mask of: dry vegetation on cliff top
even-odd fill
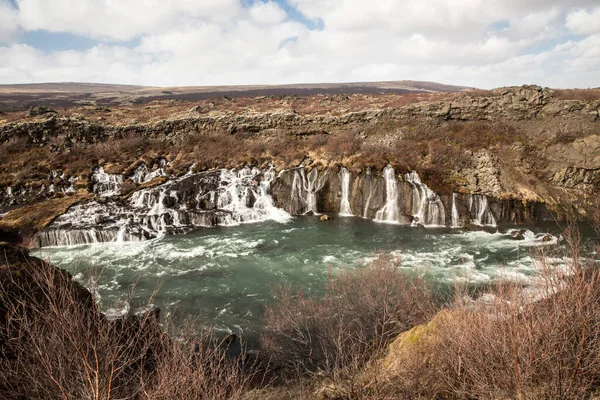
[[[16,261],[13,253],[0,258],[0,391],[3,398],[186,399],[433,399],[497,399],[501,398],[538,399],[589,399],[600,394],[600,273],[596,259],[582,259],[580,235],[571,228],[564,233],[568,247],[566,253],[544,252],[538,253],[538,283],[528,288],[518,284],[499,284],[472,292],[460,284],[453,299],[440,303],[425,280],[398,272],[395,260],[383,257],[369,266],[330,276],[322,298],[309,298],[285,288],[277,292],[276,300],[266,308],[259,359],[250,359],[244,351],[240,359],[226,355],[226,344],[214,340],[214,336],[197,331],[177,330],[171,340],[153,311],[116,320],[105,319],[88,301],[82,302],[81,291],[64,281],[59,270],[29,258]],[[562,267],[556,268],[557,256],[565,256]]]
[[[0,220],[0,231],[4,231],[11,232],[20,231],[24,237],[47,226],[58,216],[65,213],[69,207],[80,202],[91,199],[93,195],[89,193],[80,193],[74,195],[56,198],[34,204],[23,206],[9,213]]]

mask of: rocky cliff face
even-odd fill
[[[273,169],[246,168],[239,170],[223,170],[200,173],[190,173],[157,186],[137,191],[125,198],[114,195],[122,183],[123,177],[110,179],[113,183],[94,186],[98,199],[76,205],[34,236],[32,246],[69,245],[102,242],[145,240],[167,234],[183,233],[200,227],[228,226],[270,220],[286,222],[294,215],[310,215],[322,213],[337,213],[342,217],[356,216],[386,223],[410,225],[414,227],[443,227],[460,228],[470,226],[495,226],[499,224],[533,223],[550,218],[544,204],[489,198],[482,195],[464,194],[438,195],[422,182],[416,171],[398,177],[390,165],[382,171],[368,171],[354,176],[346,167],[321,171],[300,167],[282,171],[276,176]]]
[[[0,213],[48,199],[93,193],[95,201],[76,205],[35,236],[35,245],[67,244],[119,240],[139,240],[166,233],[176,233],[203,226],[225,225],[311,213],[332,212],[395,223],[430,226],[493,225],[503,223],[529,223],[549,218],[587,218],[600,190],[600,100],[563,100],[551,90],[531,85],[479,93],[461,93],[398,106],[374,96],[365,110],[352,109],[357,98],[315,99],[313,104],[327,104],[329,108],[309,112],[297,110],[293,102],[275,109],[258,110],[252,104],[238,111],[197,105],[142,124],[131,118],[64,116],[54,113],[25,117],[0,124],[0,155],[8,161],[0,166]]]

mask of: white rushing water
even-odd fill
[[[52,225],[37,234],[36,239],[38,245],[43,247],[104,242],[136,241],[164,236],[169,233],[184,233],[194,228],[220,225],[227,226],[271,220],[284,223],[292,218],[287,212],[276,207],[270,194],[270,187],[275,175],[272,169],[263,172],[258,169],[245,168],[240,170],[223,170],[215,172],[196,174],[188,174],[170,181],[162,185],[137,191],[132,194],[127,203],[110,201],[101,203],[92,202],[75,206],[54,221]],[[107,178],[102,171],[98,171],[99,181],[115,183],[111,178]],[[98,192],[104,197],[115,188],[102,187]],[[146,174],[145,179],[153,179]]]
[[[489,208],[488,201],[487,197],[483,195],[473,195],[475,194],[469,196],[469,211],[471,218],[471,222],[473,225],[484,226],[497,226],[496,220],[493,215]]]
[[[42,247],[116,241],[138,241],[160,237],[169,234],[182,234],[201,227],[228,226],[266,221],[287,222],[293,217],[284,210],[277,207],[271,194],[271,186],[276,187],[278,196],[285,192],[281,185],[290,184],[289,174],[274,186],[276,175],[274,169],[243,168],[234,170],[215,170],[198,173],[191,172],[179,177],[172,177],[165,183],[133,192],[129,197],[107,198],[74,206],[36,236],[36,244]],[[352,209],[365,218],[373,217],[378,222],[406,224],[429,227],[447,226],[460,227],[462,221],[483,226],[496,226],[496,220],[484,195],[472,195],[468,196],[468,208],[463,206],[457,193],[452,195],[451,220],[447,225],[446,210],[440,197],[422,181],[415,171],[405,174],[402,182],[398,181],[394,168],[387,164],[380,179],[373,178],[369,169],[352,184],[353,177],[347,168],[342,167],[338,175],[328,176],[328,170],[321,175],[315,167],[308,172],[303,166],[286,172],[291,174],[291,199],[284,199],[283,205],[293,214],[317,214],[322,211],[318,199],[324,199],[323,206],[329,207],[335,196],[340,195],[340,216],[351,216],[355,214]],[[93,174],[94,190],[100,197],[109,197],[119,192],[124,177],[105,173],[102,168],[97,168]],[[142,163],[129,179],[146,182],[164,174],[163,167],[150,171]],[[330,191],[339,188],[339,193],[320,193],[322,189]],[[468,211],[467,215],[460,215],[460,210]],[[352,193],[354,186],[360,193]]]
[[[421,181],[419,176],[416,170],[404,175],[405,181],[411,184],[412,188],[413,208],[413,218],[412,225],[435,226],[445,226],[445,210],[442,202],[440,198],[437,194]]]
[[[293,169],[293,176],[291,196],[293,201],[300,201],[303,206],[302,214],[307,214],[309,213],[318,214],[317,197],[318,192],[324,187],[328,173],[326,171],[320,178],[317,168],[314,168],[307,174],[303,167]]]
[[[457,193],[453,193],[452,196],[452,206],[451,215],[452,219],[451,226],[453,228],[459,228],[461,224],[460,223],[460,217],[458,211],[456,201],[457,203]]]
[[[236,225],[241,223],[262,222],[260,221],[273,220],[279,222],[286,222],[290,220],[291,216],[283,210],[275,206],[269,192],[271,183],[275,177],[274,171],[270,170],[262,174],[262,180],[257,184],[261,174],[260,170],[256,168],[245,168],[239,171],[229,170],[222,170],[221,173],[217,205],[219,209],[225,210],[229,211],[221,225]]]
[[[123,175],[105,173],[103,167],[97,167],[93,173],[92,177],[93,187],[93,192],[101,196],[112,196],[118,194],[120,190],[123,183]]]
[[[350,172],[343,166],[340,171],[341,177],[341,192],[340,211],[340,215],[345,216],[351,216],[355,215],[352,212],[349,199],[350,197],[350,178],[351,180]]]
[[[131,177],[132,181],[139,184],[148,182],[157,177],[163,176],[167,175],[163,167],[167,164],[165,160],[160,160],[160,167],[154,170],[149,170],[145,163],[138,166]]]
[[[367,219],[368,217],[369,209],[374,189],[374,183],[375,181],[372,176],[370,168],[367,168],[366,175],[368,178],[369,186],[367,199],[366,199],[363,212],[363,218]]]
[[[397,181],[394,168],[390,165],[388,165],[384,168],[383,175],[385,180],[386,190],[386,202],[383,207],[383,208],[376,212],[375,220],[382,222],[393,223],[398,223],[398,188]]]

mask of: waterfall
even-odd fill
[[[452,196],[452,220],[451,227],[454,228],[459,228],[460,226],[460,219],[456,203],[457,199],[457,193],[453,193]]]
[[[420,224],[426,226],[445,226],[445,209],[441,200],[437,194],[421,181],[419,176],[416,170],[404,175],[405,181],[412,185],[412,209],[413,221],[410,225],[415,225]]]
[[[93,187],[93,192],[101,196],[110,196],[117,195],[119,192],[123,182],[123,176],[121,175],[109,174],[105,173],[103,167],[99,167],[94,170],[92,177]]]
[[[469,208],[471,224],[475,225],[484,226],[496,226],[497,224],[495,219],[489,208],[488,201],[487,197],[483,195],[477,195],[473,194],[469,196]]]
[[[292,189],[291,193],[292,201],[300,201],[303,209],[301,214],[313,213],[318,215],[317,194],[325,184],[327,173],[319,178],[317,168],[313,168],[307,175],[303,167],[295,168],[292,184]]]
[[[55,219],[51,225],[38,233],[34,241],[40,246],[70,245],[103,242],[119,242],[150,239],[173,233],[183,233],[198,227],[210,227],[218,225],[232,225],[269,220],[284,222],[291,218],[288,213],[276,207],[270,193],[271,185],[275,178],[275,172],[271,169],[265,171],[255,168],[246,168],[239,170],[224,170],[199,173],[189,173],[181,177],[173,179],[161,185],[136,191],[130,197],[127,202],[112,200],[98,202],[94,201],[73,206],[66,213]],[[114,182],[102,171],[96,171],[99,178],[96,182]],[[106,194],[108,190],[104,187],[99,189],[100,193]]]
[[[239,171],[222,170],[220,179],[221,185],[218,190],[217,208],[224,210],[229,211],[221,225],[234,225],[242,223],[259,222],[272,219],[281,222],[289,220],[290,216],[284,211],[276,208],[269,193],[271,183],[275,176],[274,172],[270,170],[264,173],[260,182],[258,182],[261,171],[255,168],[245,168]]]
[[[397,182],[394,169],[391,165],[387,165],[384,169],[383,174],[386,185],[386,202],[382,209],[377,212],[375,218],[378,221],[395,223],[398,222],[398,214],[397,199],[398,195]]]
[[[340,171],[341,175],[341,192],[340,211],[340,215],[345,216],[353,216],[352,210],[351,210],[349,198],[350,196],[350,177],[351,179],[350,172],[343,166]]]
[[[317,204],[317,192],[323,187],[324,183],[324,179],[319,179],[318,174],[317,168],[313,168],[308,175],[305,175],[304,185],[304,189],[307,194],[306,202],[308,210],[316,214],[318,213]]]
[[[49,227],[42,230],[37,233],[34,238],[34,242],[40,247],[55,246],[63,246],[117,241],[120,237],[124,240],[139,240],[140,238],[127,231],[122,227],[124,223],[117,210],[113,210],[102,204],[94,202],[72,206],[68,212],[58,217]]]
[[[136,169],[131,177],[132,181],[139,184],[151,181],[153,179],[160,176],[167,176],[162,166],[154,171],[150,171],[145,164],[141,164],[140,166],[136,168]],[[161,165],[164,165],[164,160],[162,160]]]
[[[287,222],[292,218],[288,213],[281,209],[276,207],[270,193],[271,184],[276,178],[274,169],[272,168],[263,174],[263,178],[259,186],[259,192],[255,196],[257,199],[254,205],[255,208],[263,210],[265,218],[271,220],[279,222]]]
[[[368,218],[368,213],[371,200],[373,193],[373,181],[370,168],[367,168],[366,175],[370,176],[369,183],[369,193],[367,198],[365,202],[363,213],[363,218]]]

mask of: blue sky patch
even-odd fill
[[[502,31],[510,27],[510,22],[507,20],[502,20],[494,22],[491,26],[491,28],[496,31]]]
[[[95,46],[103,42],[98,40],[92,39],[84,36],[63,32],[51,32],[44,30],[22,32],[21,42],[38,49],[48,52],[73,50],[77,51],[86,50]],[[136,38],[128,41],[124,41],[116,42],[121,46],[133,48],[140,44],[140,39]]]

